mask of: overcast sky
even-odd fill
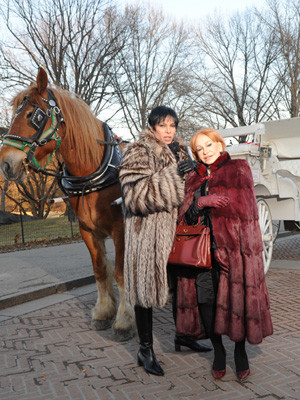
[[[192,20],[202,18],[217,11],[222,14],[231,14],[237,11],[244,11],[247,7],[256,6],[260,9],[264,3],[264,0],[150,0],[152,1],[146,0],[118,0],[122,4],[134,4],[138,2],[147,4],[150,3],[151,5],[161,7],[166,13],[179,19],[188,18]]]

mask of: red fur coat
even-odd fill
[[[224,152],[214,164],[210,166],[211,174],[208,184],[208,194],[214,194],[228,196],[230,201],[228,206],[221,208],[211,208],[213,234],[217,248],[214,250],[216,260],[221,268],[217,299],[217,303],[215,327],[215,333],[228,335],[232,341],[240,341],[245,338],[252,344],[259,344],[263,338],[273,333],[268,292],[265,280],[262,252],[263,247],[258,218],[258,213],[251,170],[247,161],[239,159],[232,160],[227,152]],[[206,165],[199,163],[197,171],[192,171],[187,178],[185,192],[185,200],[179,211],[180,220],[193,201],[195,191],[206,177]]]

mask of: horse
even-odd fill
[[[15,96],[12,101],[13,109],[13,116],[11,124],[0,151],[0,168],[6,179],[21,181],[30,168],[43,173],[50,158],[55,152],[59,159],[61,158],[65,166],[67,186],[75,179],[75,189],[69,199],[70,205],[79,222],[80,233],[90,253],[97,289],[97,300],[92,310],[92,328],[98,330],[107,329],[112,326],[115,336],[119,340],[126,340],[135,335],[135,322],[132,307],[125,301],[123,272],[124,246],[124,234],[122,208],[120,203],[121,191],[119,181],[115,179],[99,188],[91,186],[89,190],[77,191],[76,183],[80,178],[89,189],[90,177],[96,180],[95,171],[103,170],[102,162],[105,157],[105,147],[115,147],[105,133],[106,124],[95,117],[90,108],[81,98],[62,88],[48,86],[48,76],[44,69],[40,67],[35,81]],[[115,267],[113,273],[106,257],[105,242],[106,237],[112,238],[115,248]],[[119,303],[118,308],[114,288],[114,279],[117,285],[119,294]]]

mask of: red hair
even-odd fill
[[[197,138],[201,135],[204,135],[210,138],[213,142],[217,142],[221,143],[222,147],[222,151],[224,151],[226,146],[225,142],[223,138],[219,132],[214,129],[210,128],[202,128],[202,129],[194,134],[190,142],[190,146],[194,157],[197,161],[198,159],[196,146],[196,142]]]

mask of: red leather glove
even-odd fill
[[[223,207],[227,206],[229,203],[229,198],[226,196],[221,196],[214,194],[212,195],[202,196],[197,199],[197,205],[199,209],[206,207],[212,207],[216,208]]]

